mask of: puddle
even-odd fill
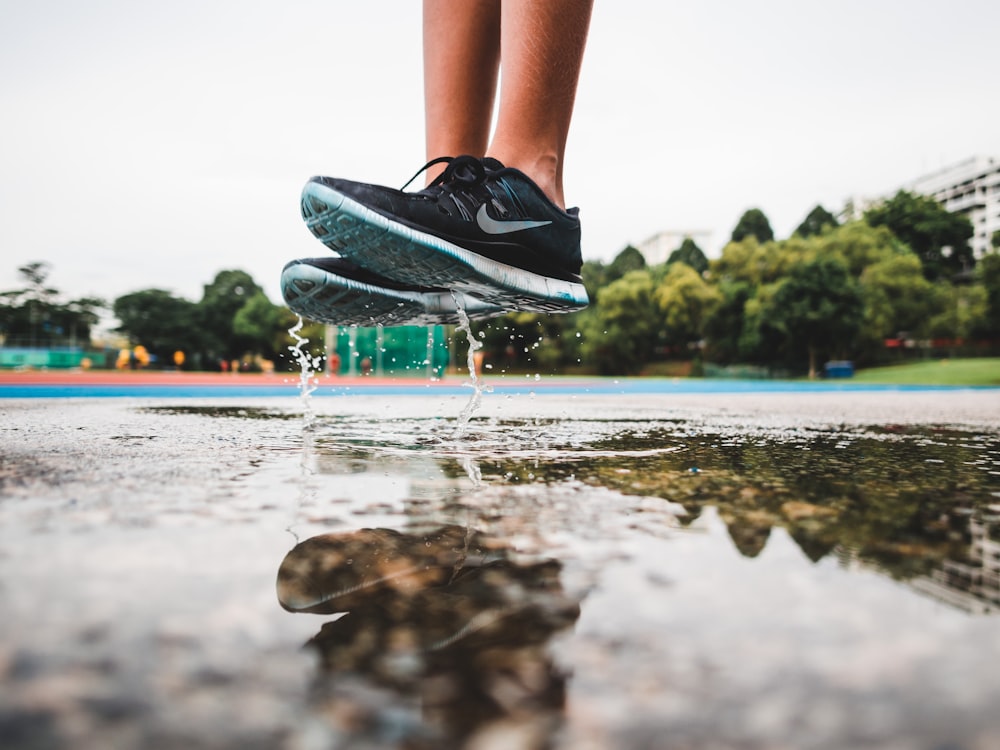
[[[739,399],[686,406],[631,398],[485,400],[477,416],[455,418],[463,401],[358,399],[347,404],[318,403],[307,430],[292,400],[221,407],[215,404],[23,404],[12,410],[0,456],[0,732],[6,747],[553,748],[988,748],[1000,743],[1000,681],[993,666],[1000,655],[1000,427],[990,402],[953,402],[968,419],[921,421],[927,405],[911,394],[906,419],[881,419],[872,401],[754,403]]]
[[[272,408],[233,406],[205,405],[199,406],[180,405],[176,406],[148,406],[141,409],[152,414],[195,415],[199,416],[232,418],[244,420],[283,420],[302,421],[302,416],[296,413]]]

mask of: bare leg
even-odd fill
[[[592,7],[592,0],[503,0],[501,8],[501,38],[502,76],[499,114],[496,131],[487,151],[489,155],[526,173],[560,207],[565,207],[562,177],[565,150]],[[442,120],[427,120],[440,127]]]
[[[498,0],[424,0],[423,13],[424,84],[427,158],[467,154],[482,157],[486,152],[500,61],[501,6]],[[439,168],[427,176],[428,181],[437,175]]]

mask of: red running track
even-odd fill
[[[295,373],[277,373],[273,374],[169,371],[122,371],[100,370],[78,371],[28,370],[18,371],[0,371],[0,385],[53,385],[100,386],[104,385],[121,386],[133,385],[198,386],[277,386],[299,383],[299,375]],[[314,374],[312,379],[322,385],[381,385],[427,383],[427,381],[416,378],[394,378],[367,376],[329,376]]]

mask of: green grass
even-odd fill
[[[958,385],[981,386],[1000,385],[1000,358],[968,358],[966,359],[936,359],[901,365],[863,369],[857,372],[852,381],[868,383],[884,383],[906,385]]]

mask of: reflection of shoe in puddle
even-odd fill
[[[294,547],[280,565],[277,585],[279,602],[291,612],[348,613],[324,626],[309,643],[319,651],[323,668],[331,677],[359,676],[405,697],[418,698],[426,725],[452,741],[469,736],[498,720],[509,719],[545,727],[557,723],[564,701],[565,678],[552,662],[547,643],[558,632],[572,625],[579,615],[579,604],[564,593],[560,583],[561,564],[552,560],[523,566],[508,559],[506,551],[493,540],[453,525],[424,535],[406,535],[386,528],[314,537]]]
[[[459,527],[447,527],[417,538],[389,529],[364,529],[353,533],[320,535],[300,543],[287,554],[278,572],[277,591],[280,604],[289,611],[328,614],[351,611],[386,595],[412,595],[425,588],[446,584],[462,565],[481,566],[489,553],[477,538],[467,539],[467,530]]]

